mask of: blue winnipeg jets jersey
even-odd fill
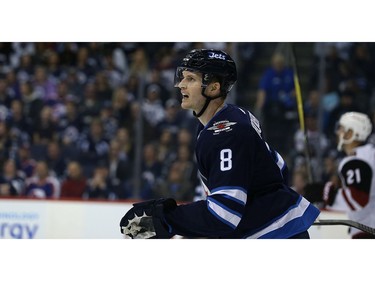
[[[188,237],[229,238],[287,238],[307,230],[319,215],[319,210],[304,198],[287,186],[284,172],[286,171],[285,163],[279,154],[271,149],[263,139],[259,122],[250,112],[228,104],[213,117],[206,126],[200,126],[196,146],[196,156],[201,179],[207,195],[206,199],[184,205],[180,205],[174,210],[166,214],[166,220],[174,233]]]

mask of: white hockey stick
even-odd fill
[[[316,221],[312,224],[317,225],[344,225],[348,226],[353,227],[362,231],[370,234],[375,236],[375,228],[372,228],[366,225],[350,220],[338,220],[330,219],[321,219]]]

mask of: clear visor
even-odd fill
[[[184,79],[184,75],[183,72],[186,71],[190,72],[197,73],[201,74],[202,73],[194,69],[185,67],[177,67],[175,74],[174,81],[174,87],[179,87],[180,82]],[[208,86],[203,83],[202,84],[202,87],[205,87]]]

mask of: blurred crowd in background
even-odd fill
[[[306,160],[304,134],[300,129],[293,80],[293,70],[287,65],[284,53],[275,51],[256,82],[249,78],[255,75],[254,64],[265,43],[230,43],[186,42],[100,43],[74,43],[18,42],[0,44],[0,196],[7,197],[56,198],[122,200],[149,199],[159,197],[172,197],[180,201],[190,201],[199,198],[201,190],[194,155],[197,120],[191,112],[180,109],[180,92],[173,86],[175,68],[187,52],[194,48],[215,48],[225,50],[235,58],[239,74],[236,86],[229,97],[230,101],[254,112],[261,120],[266,140],[287,160],[290,172],[290,185],[302,194],[308,179],[308,168]],[[316,42],[309,70],[307,91],[303,92],[305,119],[314,182],[323,182],[330,179],[335,173],[340,154],[336,152],[335,124],[342,113],[353,110],[367,113],[375,122],[375,43],[326,43],[324,50]],[[320,76],[321,57],[324,58],[324,76]],[[369,140],[375,143],[374,133]]]

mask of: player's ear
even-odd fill
[[[215,94],[220,93],[220,83],[218,82],[215,82],[211,83],[208,87],[208,91],[211,96],[211,94],[213,95],[217,95]]]
[[[344,139],[351,139],[353,135],[353,133],[354,133],[352,129],[350,129],[346,131],[344,135]]]

